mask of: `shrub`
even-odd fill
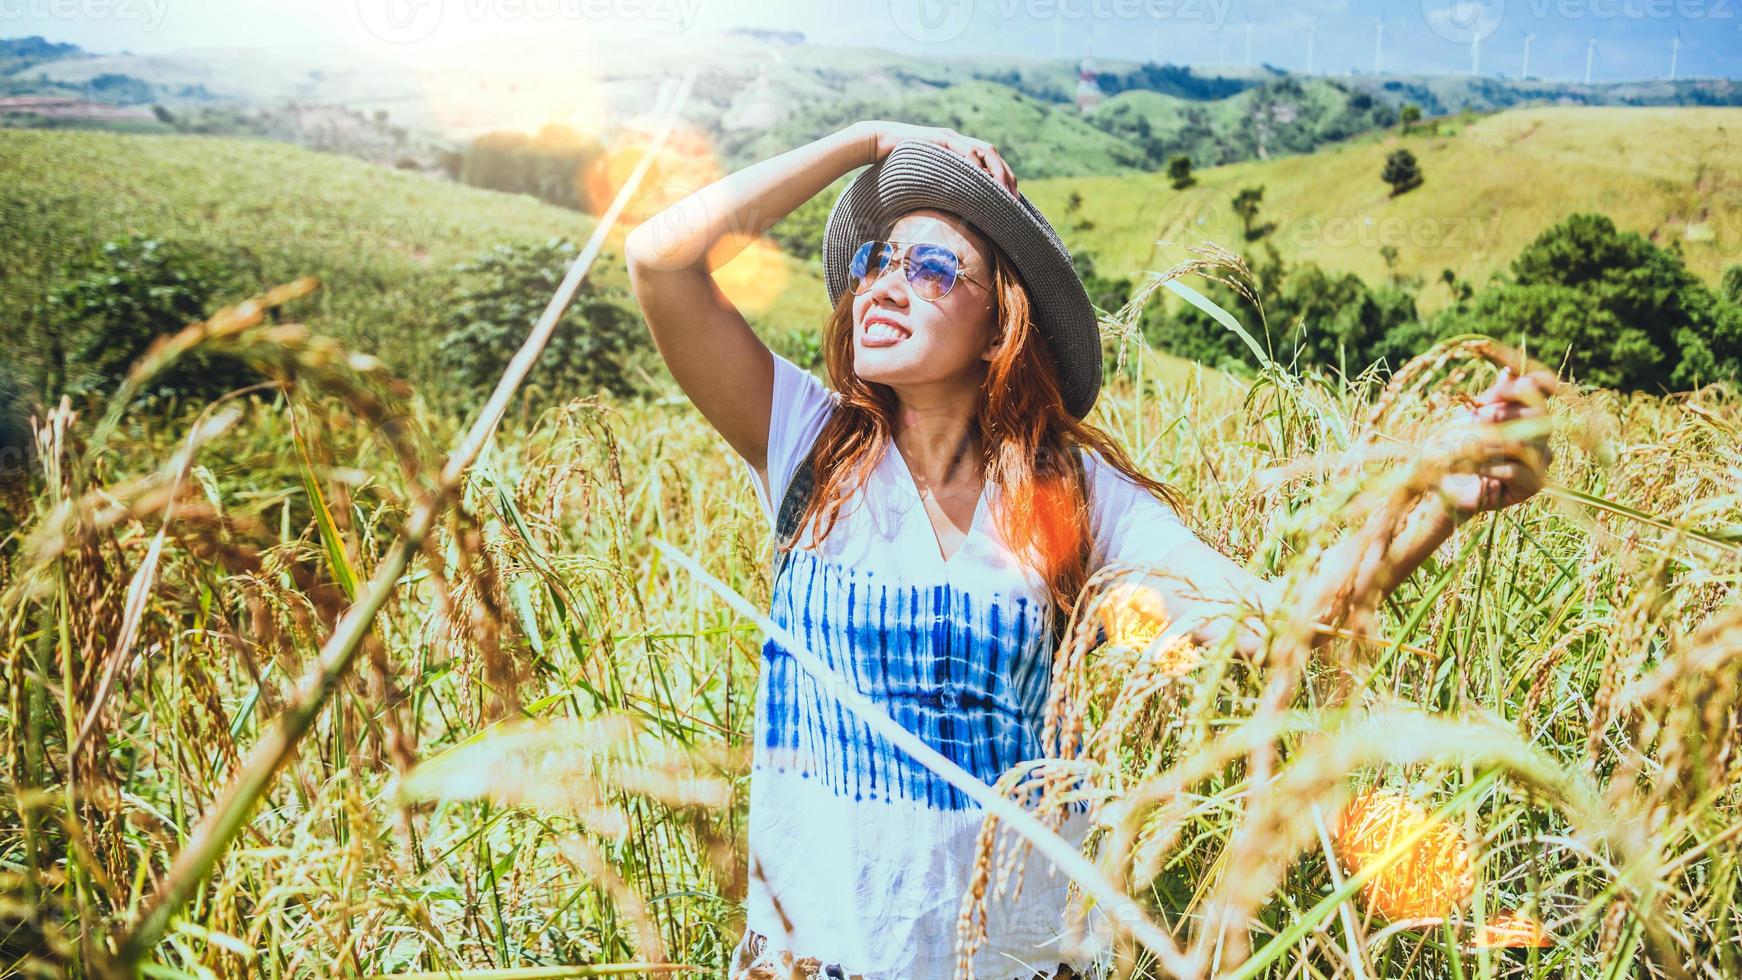
[[[813,328],[789,327],[775,333],[770,339],[769,345],[771,349],[801,368],[820,373],[825,367],[825,358],[821,332]]]
[[[0,488],[15,483],[22,478],[31,442],[31,433],[28,423],[24,388],[11,365],[0,364]]]
[[[453,379],[475,396],[485,396],[499,378],[561,282],[576,254],[575,244],[559,239],[533,245],[516,243],[497,246],[455,269],[463,284],[445,318],[447,331],[440,343],[438,357]],[[565,314],[527,382],[558,398],[591,395],[602,389],[618,396],[634,396],[642,391],[632,374],[637,358],[650,348],[646,333],[625,292],[618,288],[600,289],[585,283]]]
[[[225,277],[219,265],[177,244],[137,235],[102,244],[92,253],[62,267],[59,278],[63,284],[49,292],[42,320],[49,325],[45,391],[78,393],[114,389],[153,341],[205,318]],[[157,376],[143,394],[148,399],[172,397],[207,399],[259,381],[259,375],[237,358],[197,349]]]

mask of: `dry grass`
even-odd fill
[[[1733,393],[1711,389],[1663,399],[1586,390],[1557,397],[1553,493],[1467,525],[1392,597],[1353,596],[1341,636],[1313,649],[1310,616],[1273,616],[1274,641],[1257,663],[1161,636],[1166,620],[1123,567],[1091,581],[1057,657],[1044,742],[1059,759],[1010,774],[999,788],[1036,806],[1044,824],[1080,801],[1095,815],[1089,855],[1178,942],[1180,972],[1235,977],[1736,976],[1742,861],[1737,712],[1742,699],[1742,609],[1736,602],[1742,407]],[[475,976],[582,976],[612,963],[643,973],[662,962],[719,970],[741,927],[745,758],[760,637],[649,543],[665,539],[765,609],[767,528],[741,467],[686,404],[563,404],[488,445],[362,639],[358,669],[339,677],[221,856],[146,952],[151,976],[346,975],[446,971]],[[270,370],[272,389],[163,425],[127,415],[124,391],[107,411],[63,406],[39,423],[40,452],[11,524],[3,575],[5,779],[0,949],[16,974],[103,975],[165,887],[198,825],[223,809],[249,758],[307,696],[305,677],[435,481],[454,424],[362,357],[264,315],[305,283],[155,350],[142,372],[195,344],[226,344]],[[1200,536],[1256,568],[1304,587],[1329,541],[1392,534],[1406,505],[1457,459],[1411,449],[1460,393],[1482,388],[1506,353],[1469,339],[1430,353],[1393,384],[1319,382],[1267,371],[1252,387],[1154,378],[1143,353],[1102,398],[1101,417],[1152,474],[1186,490]],[[1021,886],[1010,872],[1027,843],[988,823],[962,919],[970,941],[983,898]],[[1126,940],[1115,957],[1121,975],[1163,975],[1154,953]]]

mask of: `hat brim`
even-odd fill
[[[930,142],[906,141],[897,145],[884,160],[860,173],[835,202],[826,226],[823,248],[825,280],[831,306],[847,288],[852,254],[862,242],[883,232],[894,219],[915,209],[928,208],[949,212],[969,222],[1008,256],[1028,291],[1033,319],[1055,358],[1065,408],[1077,419],[1089,414],[1102,383],[1102,345],[1094,311],[1062,241],[1041,212],[1023,194],[1012,195],[988,173],[949,150]]]

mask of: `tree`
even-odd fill
[[[1421,120],[1422,116],[1421,108],[1413,104],[1404,104],[1399,113],[1399,121],[1403,135],[1409,134],[1413,126]]]
[[[564,276],[575,255],[574,243],[559,239],[536,245],[502,244],[455,269],[465,284],[455,297],[446,318],[447,333],[438,346],[438,357],[459,383],[481,398],[495,384]],[[633,371],[639,358],[649,350],[648,336],[622,289],[615,287],[599,288],[588,282],[565,314],[528,381],[555,398],[591,395],[602,389],[629,398],[641,392]]]
[[[565,126],[552,124],[544,126],[534,137],[512,132],[489,133],[477,138],[467,147],[460,163],[459,178],[463,183],[511,193],[526,193],[560,206],[583,210],[597,205],[584,192],[582,177],[601,156],[602,148],[596,141]]]
[[[1069,222],[1068,227],[1074,231],[1087,231],[1094,229],[1094,221],[1082,215],[1081,210],[1084,203],[1084,198],[1078,191],[1072,190],[1067,199],[1065,211],[1065,215]]]
[[[1383,342],[1395,328],[1418,321],[1413,295],[1396,286],[1371,288],[1353,273],[1330,273],[1313,263],[1303,263],[1289,271],[1284,288],[1269,313],[1274,323],[1288,325],[1281,335],[1283,352],[1297,352],[1301,361],[1358,373],[1375,359]],[[1402,357],[1412,356],[1420,350],[1402,351]]]
[[[1381,175],[1382,179],[1393,187],[1390,196],[1394,197],[1419,185],[1423,178],[1415,157],[1409,150],[1400,148],[1389,154]]]
[[[1174,155],[1168,162],[1167,171],[1173,189],[1184,189],[1195,183],[1195,179],[1192,174],[1192,167],[1189,155]]]
[[[1472,330],[1529,346],[1538,358],[1552,364],[1564,363],[1580,380],[1614,388],[1649,390],[1685,388],[1742,373],[1742,308],[1701,283],[1674,255],[1632,232],[1619,232],[1607,216],[1585,213],[1574,215],[1546,231],[1522,251],[1511,267],[1514,280],[1485,289],[1470,302],[1441,314],[1445,332]]]
[[[1264,186],[1242,188],[1232,199],[1232,208],[1242,221],[1244,236],[1247,241],[1254,241],[1260,237],[1269,229],[1256,225],[1264,190]]]

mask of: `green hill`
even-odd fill
[[[1396,111],[1366,93],[1353,91],[1340,82],[1319,78],[1283,78],[1216,100],[1193,100],[1143,90],[1123,92],[1098,105],[1087,117],[1094,126],[1127,140],[1145,151],[1147,169],[1159,169],[1172,154],[1187,154],[1196,166],[1207,166],[1254,158],[1265,159],[1278,154],[1305,152],[1394,121]]]
[[[454,282],[452,266],[502,242],[540,242],[562,235],[579,242],[592,230],[593,218],[520,196],[485,191],[275,143],[214,138],[0,130],[0,230],[0,339],[27,336],[33,307],[43,299],[64,262],[108,239],[135,232],[182,242],[225,262],[259,287],[316,274],[324,286],[299,312],[314,327],[382,356],[399,374],[428,381],[431,353]],[[756,258],[779,265],[766,280],[778,284],[745,310],[761,331],[820,323],[826,309],[822,284],[809,266],[771,252]],[[598,283],[624,285],[627,276],[616,253],[607,253],[596,266]],[[29,351],[6,350],[5,357],[29,356]]]
[[[1074,107],[1066,109],[1021,94],[1006,86],[992,82],[974,81],[895,100],[842,100],[808,108],[759,133],[756,137],[732,149],[731,158],[744,163],[765,158],[861,119],[882,118],[947,127],[993,142],[1018,174],[1109,174],[1133,172],[1144,164],[1141,149],[1088,123]]]
[[[1268,238],[1288,261],[1312,261],[1380,283],[1390,274],[1381,250],[1387,243],[1397,250],[1396,273],[1426,280],[1420,301],[1427,313],[1450,301],[1448,287],[1436,284],[1443,268],[1478,286],[1506,266],[1523,245],[1570,212],[1596,211],[1682,255],[1690,270],[1713,283],[1727,266],[1742,263],[1742,158],[1734,151],[1742,131],[1742,108],[1543,108],[1507,111],[1441,130],[1445,135],[1376,133],[1319,152],[1199,170],[1196,185],[1176,191],[1161,174],[1026,181],[1023,189],[1057,222],[1070,247],[1096,252],[1102,273],[1116,276],[1169,267],[1184,255],[1179,248],[1156,250],[1155,239],[1184,244],[1210,240],[1237,251],[1244,245],[1241,222],[1229,202],[1242,187],[1265,187],[1260,222],[1275,225]],[[1419,159],[1426,183],[1394,199],[1379,176],[1387,154],[1403,146]],[[1067,198],[1074,192],[1083,198],[1079,216],[1066,219]]]

